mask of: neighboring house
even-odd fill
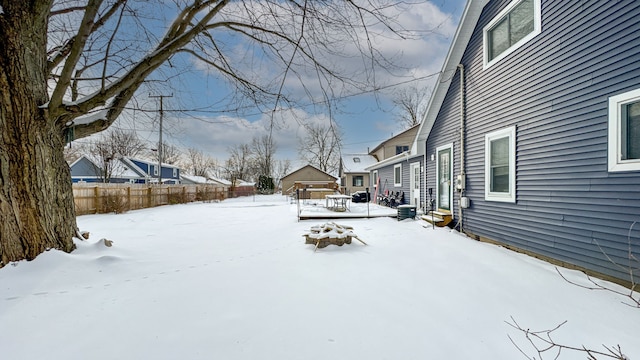
[[[424,205],[421,198],[420,188],[423,180],[422,175],[423,170],[422,161],[422,155],[415,154],[411,155],[411,149],[420,126],[416,125],[384,141],[370,152],[370,155],[375,156],[379,162],[364,169],[370,172],[372,192],[375,196],[377,195],[400,194],[403,199],[405,204],[411,204],[421,209]]]
[[[419,126],[420,125],[416,125],[395,135],[384,141],[368,153],[373,156],[379,161],[383,161],[407,151],[409,151],[415,139]]]
[[[363,190],[371,186],[370,175],[366,168],[378,162],[374,156],[366,154],[345,154],[341,156],[340,163],[339,176],[341,184],[341,190],[345,194]]]
[[[426,167],[426,189],[434,189],[436,207],[453,215],[458,227],[473,238],[491,241],[563,264],[578,267],[618,281],[629,281],[630,257],[640,258],[640,226],[630,229],[640,218],[640,45],[640,1],[495,0],[491,1],[469,0],[467,4],[411,152],[418,156],[423,155]]]
[[[337,190],[337,185],[335,177],[311,165],[306,165],[286,175],[281,179],[283,194],[287,195],[291,195],[295,193],[296,189],[324,189],[332,191]]]
[[[106,176],[105,171],[103,167],[98,165],[92,160],[87,157],[88,156],[83,155],[70,164],[71,177],[73,183],[83,182],[87,183],[99,182],[103,182]]]
[[[403,203],[413,205],[417,208],[422,208],[423,206],[421,195],[421,185],[423,181],[422,172],[423,174],[423,155],[411,155],[410,151],[405,151],[401,153],[366,168],[366,170],[371,172],[373,196],[382,195],[399,194],[401,199],[404,199]]]
[[[180,183],[186,185],[201,184],[212,185],[226,190],[230,187],[231,183],[229,181],[212,178],[201,176],[190,175],[186,175],[182,174],[180,179]]]
[[[98,165],[95,161],[91,160],[88,156],[83,155],[70,165],[72,182],[75,183],[104,183],[106,178],[108,183],[145,183],[145,177],[143,173],[132,168],[118,159],[111,160],[105,164]]]
[[[127,157],[122,157],[121,161],[131,168],[142,172],[149,182],[158,182],[159,173],[158,172],[159,166],[158,162],[144,160]],[[180,184],[180,168],[173,165],[163,163],[161,166],[161,171],[160,173],[163,184]]]

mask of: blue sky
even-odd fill
[[[343,133],[342,153],[365,153],[387,138],[403,130],[403,126],[397,121],[398,109],[394,108],[392,100],[397,93],[407,87],[422,88],[433,86],[452,39],[465,4],[463,0],[437,0],[429,3],[412,6],[410,11],[402,14],[399,20],[409,29],[418,30],[420,37],[409,40],[391,40],[383,38],[376,41],[377,47],[382,53],[394,57],[407,71],[399,76],[378,73],[378,81],[385,88],[377,93],[367,93],[344,98],[339,105],[339,110],[332,113],[333,119]],[[204,66],[191,64],[190,69],[174,81],[171,92],[173,97],[165,99],[164,109],[181,108],[197,109],[206,107],[208,111],[191,111],[187,114],[167,112],[164,118],[164,140],[183,149],[196,148],[222,162],[228,158],[228,147],[238,144],[249,143],[253,138],[267,133],[271,121],[270,112],[266,109],[250,108],[241,115],[232,113],[222,114],[211,110],[213,104],[223,100],[229,91],[228,87]],[[288,159],[295,163],[298,159],[298,143],[304,136],[304,130],[300,125],[301,121],[328,124],[328,113],[307,108],[295,108],[278,113],[278,120],[274,135],[278,148],[276,155],[277,159]],[[139,122],[135,127],[143,138],[151,144],[158,139],[157,122],[147,129]],[[157,99],[148,99],[147,106],[157,106]],[[132,128],[131,124],[120,123],[121,128]],[[354,64],[339,64],[348,68]],[[408,73],[412,77],[420,80],[411,81]],[[182,59],[187,65],[190,60]]]

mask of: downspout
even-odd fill
[[[465,160],[465,93],[464,70],[464,65],[459,63],[458,67],[460,71],[460,168],[459,190],[459,203],[458,205],[459,231],[463,233],[463,219],[462,200],[464,195],[466,179]]]

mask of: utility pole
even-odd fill
[[[162,144],[163,121],[163,113],[164,115],[163,106],[163,99],[166,97],[173,97],[173,94],[169,95],[157,95],[155,96],[149,95],[150,98],[160,98],[160,107],[159,111],[160,115],[159,124],[159,132],[158,155],[158,185],[162,185],[162,159],[163,161],[162,154],[162,150],[163,142]]]

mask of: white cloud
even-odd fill
[[[182,147],[195,147],[222,161],[228,158],[228,149],[233,146],[251,143],[252,139],[268,134],[272,123],[271,115],[264,115],[252,122],[245,119],[219,116],[200,120],[195,120],[191,118],[184,118],[180,120],[181,132],[176,137]],[[276,155],[278,159],[288,159],[294,161],[298,159],[297,147],[299,139],[303,138],[305,134],[305,129],[303,125],[311,122],[328,123],[327,117],[320,115],[311,115],[299,110],[277,111],[273,123],[273,136],[278,148]]]
[[[390,105],[395,93],[405,87],[421,88],[433,85],[441,66],[456,28],[459,14],[446,13],[431,1],[417,4],[408,4],[389,13],[411,35],[402,41],[376,25],[371,28],[372,42],[381,55],[394,61],[398,67],[391,71],[378,68],[376,72],[376,85],[385,88],[377,94],[379,102],[388,107],[372,115],[370,109],[378,107],[373,93],[357,96],[359,103],[368,102],[366,111],[353,110],[351,97],[343,99],[343,106],[350,114],[333,112],[334,119],[345,129],[344,143],[350,152],[362,152],[401,130]],[[169,135],[168,140],[183,148],[196,147],[223,161],[228,157],[228,147],[236,145],[250,143],[253,138],[268,133],[270,124],[269,114],[256,117],[237,115],[237,117],[211,116],[196,120],[185,117],[179,120],[181,130],[174,135]],[[249,78],[275,86],[279,85],[278,75],[283,73],[282,69],[272,64],[265,64],[259,52],[239,37],[224,38],[222,34],[216,34],[221,46],[227,48],[230,60],[247,74]],[[297,142],[305,134],[301,123],[311,121],[327,121],[328,112],[319,109],[293,110],[279,113],[278,125],[273,133],[278,146],[277,158],[297,159]],[[207,95],[202,94],[198,100],[199,87],[189,86],[183,94],[198,101],[207,102],[229,99],[229,85],[218,82],[220,74],[197,61],[196,68],[203,73],[209,75],[194,79],[202,83],[207,82]],[[344,42],[340,49],[345,56],[334,56],[328,53],[316,54],[346,74],[359,74],[363,67],[362,58],[355,56],[358,50],[354,43]],[[314,72],[300,72],[300,79],[290,73],[284,91],[293,96],[305,96],[307,91],[316,98],[322,93]],[[342,90],[337,84],[331,84],[330,89],[340,96]],[[458,0],[459,7],[456,11],[460,12],[464,1]],[[365,40],[362,36],[360,46],[367,46]],[[233,102],[230,107],[239,106]]]

